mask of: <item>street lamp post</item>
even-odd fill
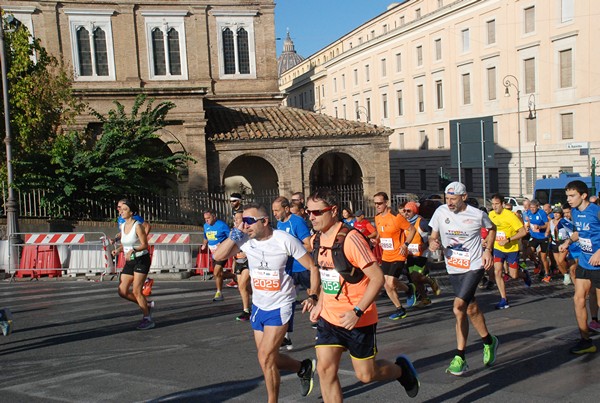
[[[0,8],[0,55],[1,73],[3,97],[5,129],[5,137],[4,141],[6,146],[7,170],[7,179],[8,195],[5,207],[7,216],[7,238],[9,242],[9,271],[13,271],[13,264],[15,255],[13,252],[13,246],[15,245],[18,231],[18,221],[17,208],[18,204],[15,195],[13,187],[12,151],[11,142],[10,111],[8,93],[7,68],[4,36],[4,19],[2,16],[2,11]]]
[[[527,118],[529,120],[535,120],[537,117],[537,113],[535,101],[535,96],[536,95],[532,94],[529,97],[528,104],[529,114]],[[533,147],[534,155],[534,176],[537,177],[537,130],[536,128],[535,134],[534,149]]]
[[[520,95],[519,82],[517,78],[513,75],[506,75],[503,79],[503,83],[505,87],[505,96],[507,97],[511,95],[509,89],[511,86],[515,88],[517,92],[517,106],[518,140],[518,158],[519,190],[519,196],[523,197],[522,169],[521,137],[520,112]]]

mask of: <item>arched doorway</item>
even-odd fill
[[[251,156],[242,156],[233,160],[230,165],[226,168],[223,179],[223,189],[226,194],[237,192],[248,195],[251,194],[255,195],[276,192],[278,188],[278,176],[276,171],[270,163],[261,157]]]
[[[335,187],[351,185],[362,185],[362,171],[358,163],[350,156],[344,153],[334,152],[325,154],[318,159],[310,170],[310,178],[311,188],[328,187]]]

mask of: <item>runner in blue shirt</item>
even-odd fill
[[[576,354],[595,353],[597,349],[590,337],[590,331],[587,323],[588,319],[586,300],[590,292],[595,292],[597,299],[599,298],[600,280],[600,206],[588,202],[589,190],[584,182],[577,180],[569,183],[565,188],[568,203],[572,208],[572,215],[576,231],[560,246],[560,250],[566,250],[571,243],[578,242],[581,250],[576,270],[574,304],[575,312],[581,338],[575,346],[570,349],[571,353]]]
[[[543,266],[545,275],[542,280],[544,282],[549,283],[551,280],[550,270],[548,258],[548,251],[549,247],[548,238],[548,217],[545,211],[540,209],[540,201],[533,199],[530,203],[530,210],[524,211],[523,216],[526,228],[531,237],[528,244],[529,254],[531,256],[535,256],[537,248],[539,247],[539,258]],[[538,266],[534,271],[537,275],[540,271]]]
[[[310,230],[303,219],[296,215],[291,213],[290,208],[290,202],[286,197],[280,196],[275,199],[272,204],[272,208],[273,214],[277,220],[277,229],[285,231],[303,243],[305,249],[310,250]],[[301,286],[306,289],[309,295],[317,293],[310,291],[310,272],[296,260],[293,261],[291,277],[292,276],[295,287]],[[281,347],[285,347],[289,350],[293,350],[293,345],[289,333],[293,332],[293,321],[294,317],[293,310],[288,330],[285,335]]]
[[[204,218],[205,224],[203,225],[204,235],[203,243],[201,246],[201,251],[204,252],[208,246],[209,251],[210,249],[211,255],[215,252],[219,244],[228,237],[230,230],[229,226],[223,221],[216,218],[216,211],[212,209],[207,209],[204,213]],[[227,260],[213,260],[213,275],[216,285],[216,292],[212,302],[225,300],[222,294],[223,278],[235,278],[234,273],[224,273],[223,268]]]

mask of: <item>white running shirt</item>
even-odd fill
[[[273,230],[273,234],[269,239],[260,241],[253,239],[248,239],[237,246],[247,255],[253,292],[252,301],[254,305],[263,310],[274,310],[292,304],[296,298],[296,292],[292,277],[288,273],[292,272],[293,259],[299,259],[307,253],[305,249],[298,239],[284,231],[278,230]]]
[[[433,230],[439,232],[440,236],[441,242],[445,249],[445,261],[448,274],[462,274],[472,270],[479,270],[482,266],[482,256],[483,252],[482,245],[481,229],[486,228],[491,229],[493,225],[487,214],[478,209],[468,205],[466,209],[458,213],[451,212],[446,204],[438,207],[431,219],[429,224]]]

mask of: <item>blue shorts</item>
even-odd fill
[[[263,331],[265,326],[283,326],[288,324],[293,312],[293,304],[284,307],[272,310],[264,310],[260,309],[253,304],[250,319],[252,330]],[[287,330],[291,332],[291,329]]]
[[[516,269],[518,267],[519,251],[511,252],[504,252],[494,248],[493,252],[494,262],[498,262],[502,263],[506,261],[510,268]]]

